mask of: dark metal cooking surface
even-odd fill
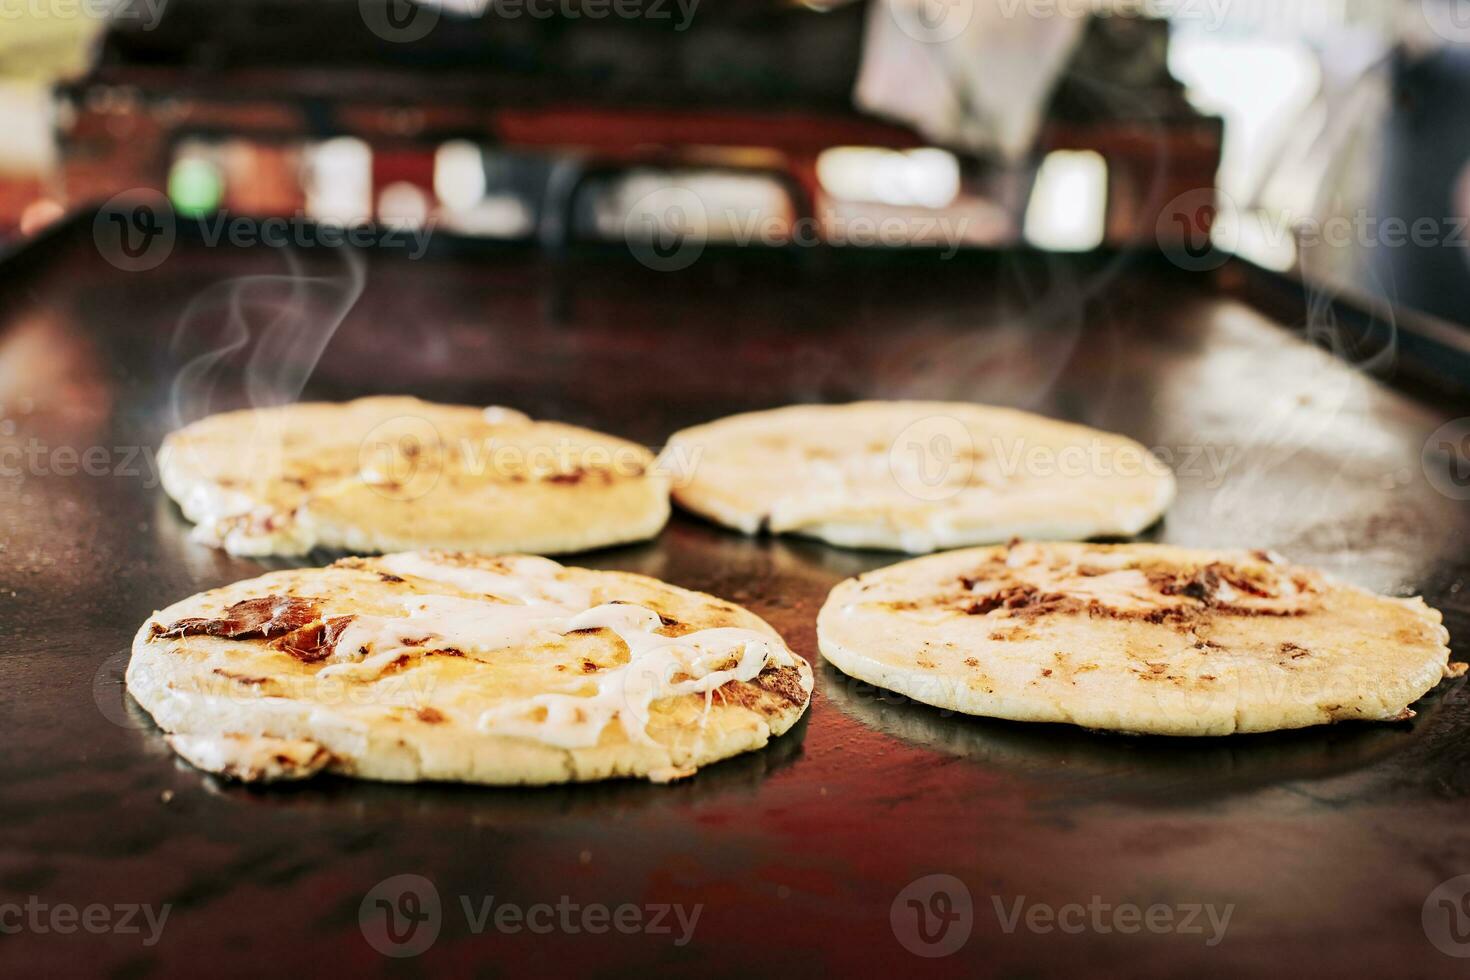
[[[1448,682],[1423,701],[1413,722],[1203,741],[1130,738],[954,717],[845,680],[818,659],[813,619],[837,580],[895,559],[792,540],[748,540],[679,514],[657,542],[576,557],[578,564],[639,571],[750,605],[817,666],[818,688],[806,722],[763,752],[718,765],[672,787],[627,783],[530,790],[360,784],[336,779],[261,791],[218,782],[178,762],[118,683],[131,634],[153,608],[284,563],[235,560],[187,541],[188,525],[150,479],[149,461],[174,412],[225,406],[291,394],[348,279],[338,257],[315,250],[297,319],[250,371],[238,356],[209,373],[183,367],[229,339],[231,298],[258,335],[267,309],[290,315],[290,290],[257,278],[232,294],[221,281],[286,271],[282,252],[179,245],[157,270],[124,274],[99,259],[83,226],[0,270],[0,445],[5,451],[0,611],[0,903],[172,905],[162,935],[23,930],[0,936],[0,963],[10,977],[101,968],[128,976],[299,970],[502,975],[694,970],[710,976],[899,970],[1013,975],[1317,970],[1448,976],[1464,966],[1432,945],[1420,916],[1434,887],[1470,870],[1470,713],[1462,683]],[[304,386],[308,399],[401,390],[443,400],[503,403],[657,444],[674,428],[730,412],[794,401],[898,396],[953,397],[1013,404],[1123,432],[1172,452],[1182,494],[1152,539],[1192,545],[1268,546],[1377,590],[1422,594],[1443,610],[1462,660],[1470,630],[1470,511],[1432,486],[1420,454],[1428,435],[1467,406],[1417,402],[1382,385],[1389,358],[1353,368],[1296,339],[1259,309],[1209,282],[1160,268],[987,256],[706,255],[683,273],[657,274],[615,255],[585,255],[553,270],[526,252],[370,260],[365,289]],[[703,904],[691,943],[666,934],[473,932],[460,898],[518,904]],[[402,873],[430,878],[443,902],[439,938],[418,958],[384,959],[364,941],[358,910],[375,884]],[[903,948],[889,914],[904,886],[931,873],[958,877],[973,898],[973,932],[954,956],[922,960]],[[1189,931],[1126,933],[1090,912],[1081,932],[1001,922],[1021,907],[1156,905],[1233,907],[1223,942]],[[897,928],[913,941],[915,912],[899,901]]]

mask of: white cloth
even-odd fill
[[[1048,17],[1029,17],[1021,0],[870,0],[862,62],[854,98],[860,108],[911,125],[927,138],[943,146],[1014,159],[1028,152],[1035,140],[1052,91],[1080,39],[1088,18],[1065,13],[1063,4]]]

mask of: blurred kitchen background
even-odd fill
[[[534,241],[552,249],[583,241],[622,241],[632,228],[661,229],[672,213],[709,241],[761,246],[796,240],[885,247],[1028,246],[1055,251],[1161,247],[1206,269],[1205,237],[1252,262],[1470,322],[1470,242],[1459,217],[1470,213],[1470,5],[1456,0],[411,0],[0,0],[0,243],[13,244],[65,211],[83,211],[133,188],[159,189],[181,215],[291,216],[434,230],[438,236]],[[1405,244],[1385,247],[1388,220],[1435,222]],[[690,189],[706,204],[698,216],[668,205]]]

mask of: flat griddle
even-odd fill
[[[1145,539],[1182,544],[1267,547],[1389,594],[1421,593],[1444,612],[1459,660],[1470,656],[1470,508],[1430,484],[1423,449],[1431,432],[1468,406],[1408,376],[1406,353],[1422,339],[1329,295],[1262,291],[1234,264],[1213,275],[1186,274],[1154,258],[711,249],[681,272],[653,272],[618,248],[576,250],[553,261],[527,246],[362,253],[366,285],[313,369],[313,343],[348,277],[341,252],[306,248],[294,259],[315,284],[295,313],[268,285],[289,268],[284,252],[180,240],[156,270],[124,273],[98,256],[88,220],[63,228],[0,266],[0,389],[3,447],[43,446],[42,460],[3,480],[0,899],[21,902],[172,905],[161,942],[146,948],[137,934],[0,934],[0,960],[9,976],[111,972],[122,976],[317,972],[510,976],[554,974],[872,975],[885,971],[1008,975],[1343,972],[1449,976],[1465,966],[1430,943],[1421,916],[1433,888],[1470,870],[1470,713],[1463,682],[1447,682],[1419,703],[1413,721],[1208,740],[1141,738],[958,717],[846,679],[818,658],[814,616],[833,583],[897,558],[794,539],[744,538],[683,514],[655,542],[571,558],[588,567],[636,571],[742,602],[775,625],[816,668],[818,686],[806,721],[772,746],[665,787],[631,782],[539,789],[374,785],[332,778],[262,790],[222,782],[179,763],[120,684],[131,636],[152,610],[193,593],[291,563],[235,559],[189,542],[189,525],[147,476],[146,458],[181,412],[281,397],[336,399],[384,391],[515,407],[657,444],[678,426],[788,402],[907,396],[1001,402],[1124,433],[1174,453],[1180,499]],[[494,895],[501,904],[703,904],[692,942],[650,933],[472,933],[461,905]],[[1224,941],[1181,931],[1003,928],[1018,899],[1026,906],[1234,905]],[[444,903],[439,938],[417,958],[386,959],[365,942],[359,912],[374,886],[403,873],[429,878]],[[969,941],[947,958],[920,958],[902,946],[909,883],[937,873],[961,880],[974,906]],[[182,369],[271,306],[292,325],[251,376],[238,354],[175,400]],[[65,474],[66,448],[102,447],[103,473]],[[238,322],[220,296],[253,281]]]

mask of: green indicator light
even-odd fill
[[[168,183],[168,195],[176,212],[185,216],[201,216],[217,210],[223,198],[223,178],[219,168],[207,160],[196,158],[183,158],[175,161],[170,173]]]

